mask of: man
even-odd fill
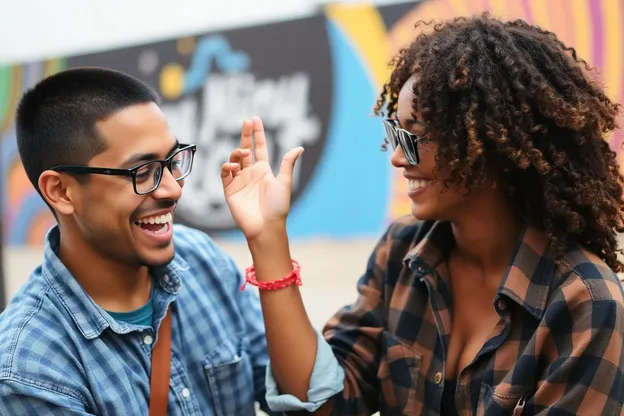
[[[319,415],[369,415],[378,411],[383,415],[622,415],[624,390],[624,294],[615,272],[623,272],[615,233],[624,231],[623,178],[615,155],[603,136],[615,128],[619,109],[585,71],[583,62],[552,34],[519,20],[504,22],[485,16],[452,19],[416,36],[412,44],[400,51],[376,109],[387,111],[386,134],[393,151],[391,162],[405,177],[413,215],[397,220],[381,237],[358,284],[358,300],[336,313],[319,336],[310,324],[297,287],[299,268],[291,259],[286,227],[293,167],[301,148],[286,153],[278,176],[272,174],[261,120],[254,120],[254,144],[249,125],[221,175],[229,208],[248,241],[254,266],[247,278],[259,287],[271,362],[269,402],[273,410],[307,410]],[[277,392],[284,394],[279,403],[272,400]]]
[[[151,357],[163,318],[168,311],[171,322],[171,360],[167,415],[254,415],[254,401],[264,406],[264,376],[268,359],[258,296],[251,291],[240,292],[241,277],[232,260],[204,233],[173,223],[177,203],[182,194],[184,179],[191,171],[195,146],[179,142],[169,129],[154,92],[137,80],[116,71],[95,68],[67,70],[45,79],[24,95],[18,107],[16,121],[19,152],[28,177],[59,221],[46,237],[44,260],[0,316],[0,415],[147,415],[150,398]]]

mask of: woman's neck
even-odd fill
[[[460,217],[451,221],[455,244],[454,250],[456,255],[480,268],[485,272],[507,267],[516,248],[520,234],[525,227],[502,197],[496,194],[490,197],[480,198],[478,203],[471,206],[462,212]]]

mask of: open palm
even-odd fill
[[[284,221],[289,213],[294,164],[304,149],[300,147],[291,150],[283,157],[278,176],[274,175],[270,166],[266,139],[262,122],[258,117],[250,121],[245,121],[242,128],[240,148],[236,149],[231,153],[229,161],[222,166],[221,173],[225,197],[234,220],[248,240],[255,238],[264,230],[266,224]],[[252,155],[252,141],[255,163]]]

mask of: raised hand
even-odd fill
[[[243,122],[240,147],[231,153],[229,161],[222,165],[221,174],[225,197],[235,222],[245,235],[249,242],[258,236],[269,226],[274,224],[283,225],[289,212],[294,164],[303,151],[302,146],[292,149],[284,155],[277,177],[273,174],[270,164],[265,134],[262,121],[256,117],[251,121],[247,120]],[[255,160],[252,156],[252,140]]]

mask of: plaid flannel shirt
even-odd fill
[[[567,249],[564,260],[557,265],[545,254],[546,240],[544,233],[535,228],[527,228],[492,303],[501,319],[472,363],[459,373],[455,402],[460,415],[620,415],[624,399],[623,300],[622,287],[616,275],[595,255],[572,243]],[[445,360],[452,324],[453,302],[444,260],[454,242],[449,223],[421,223],[411,217],[402,219],[391,226],[378,244],[369,261],[366,272],[358,283],[359,297],[356,303],[343,309],[331,319],[324,330],[324,335],[345,373],[344,390],[334,397],[334,415],[368,415],[378,411],[386,415],[439,415],[444,384]]]
[[[58,258],[59,231],[57,226],[48,233],[43,264],[37,268],[0,317],[0,416],[97,415],[148,415],[151,357],[158,328],[171,304],[172,336],[171,373],[168,410],[169,416],[255,415],[255,401],[268,411],[265,400],[265,374],[268,361],[264,328],[258,294],[250,288],[240,292],[242,277],[233,261],[205,233],[177,224],[174,228],[175,258],[168,266],[152,270],[158,282],[154,292],[154,328],[118,322],[93,301]]]

